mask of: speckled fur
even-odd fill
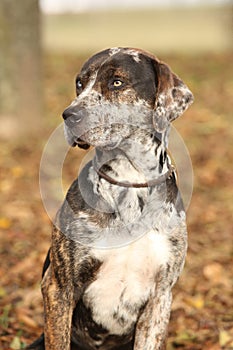
[[[86,62],[77,78],[77,97],[64,112],[66,138],[71,145],[87,148],[91,145],[96,147],[95,157],[83,169],[68,191],[66,198],[57,215],[52,235],[52,244],[45,263],[42,283],[45,317],[44,335],[27,349],[66,350],[72,349],[83,350],[159,350],[164,349],[171,304],[171,290],[183,267],[187,244],[185,217],[182,201],[176,184],[175,173],[171,174],[165,182],[151,188],[125,188],[111,184],[96,173],[95,168],[100,168],[107,174],[118,181],[137,182],[146,182],[166,173],[170,163],[166,150],[168,144],[169,126],[170,122],[182,114],[192,101],[192,94],[180,79],[167,66],[152,55],[141,50],[128,48],[114,48],[97,53]]]

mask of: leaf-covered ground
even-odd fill
[[[189,249],[185,267],[182,276],[174,289],[174,295],[167,350],[182,349],[187,350],[208,350],[233,349],[233,230],[232,218],[233,206],[232,166],[233,162],[232,141],[232,105],[233,93],[232,68],[232,55],[215,54],[195,57],[183,56],[163,57],[191,88],[195,96],[195,103],[185,115],[174,124],[182,136],[189,150],[193,164],[194,174],[194,189],[191,203],[188,209]],[[64,108],[71,100],[74,94],[73,82],[75,74],[83,60],[71,56],[51,55],[44,58],[44,80],[46,125],[33,138],[28,136],[16,142],[0,142],[0,185],[2,202],[0,212],[0,350],[22,348],[41,333],[43,324],[43,309],[40,288],[41,267],[50,243],[50,222],[41,202],[38,179],[40,158],[45,144],[54,127],[61,122],[60,115]],[[69,155],[64,168],[65,186],[73,180],[81,157],[86,153],[74,149]]]

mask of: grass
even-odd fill
[[[43,17],[43,43],[46,49],[50,50],[65,51],[80,53],[84,52],[89,54],[107,47],[118,46],[122,46],[141,47],[156,52],[196,52],[196,53],[228,50],[231,46],[230,30],[231,26],[231,16],[232,12],[230,7],[221,7],[209,8],[202,7],[190,9],[186,8],[146,10],[104,12],[102,11],[76,14],[54,15],[47,15]]]

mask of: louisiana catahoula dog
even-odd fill
[[[66,350],[73,349],[82,350],[130,350],[159,350],[165,347],[167,327],[169,321],[171,302],[171,290],[182,270],[186,253],[187,241],[185,215],[182,200],[177,187],[175,173],[166,150],[168,142],[170,123],[184,112],[193,100],[192,93],[178,76],[174,74],[166,64],[160,61],[153,55],[139,49],[123,48],[111,48],[96,54],[87,61],[76,78],[76,88],[77,96],[63,114],[65,126],[65,135],[70,145],[84,148],[95,147],[95,153],[93,159],[87,163],[71,186],[64,202],[57,215],[52,234],[52,243],[45,263],[42,284],[42,291],[44,302],[45,320],[44,335],[27,349]]]

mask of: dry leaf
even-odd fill
[[[6,229],[10,228],[11,224],[12,224],[10,220],[9,219],[5,217],[1,217],[0,220],[0,228],[5,229]]]
[[[17,178],[21,177],[24,173],[24,169],[18,166],[15,166],[17,167],[13,167],[11,170],[11,174],[12,172],[13,177]]]
[[[219,334],[219,342],[221,347],[223,347],[227,346],[227,349],[233,349],[233,337],[230,333],[225,330],[221,330]]]
[[[229,282],[223,267],[221,264],[215,262],[205,266],[203,269],[203,273],[206,278],[211,282],[211,284],[217,285],[218,284],[229,285]]]
[[[33,328],[37,328],[38,326],[36,322],[30,317],[26,315],[26,313],[22,311],[21,313],[20,309],[17,313],[17,315],[18,321],[23,323],[28,327]]]
[[[205,303],[204,299],[202,295],[196,295],[198,296],[188,297],[184,299],[185,303],[197,309],[202,309],[204,307],[204,303]]]
[[[15,336],[12,341],[10,345],[10,349],[17,350],[21,348],[21,342],[19,337],[17,336]]]

